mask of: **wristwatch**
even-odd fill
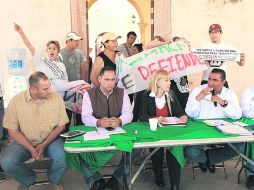
[[[224,100],[224,104],[221,106],[224,108],[228,105],[228,101],[226,100]]]

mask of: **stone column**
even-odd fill
[[[87,59],[88,59],[89,42],[88,37],[88,19],[87,0],[71,0],[71,27],[72,31],[77,33],[78,34],[83,37],[83,40],[81,40],[79,45],[79,49],[84,52]]]
[[[155,0],[154,3],[154,22],[153,20],[154,28],[154,36],[158,35],[163,36],[166,40],[170,40],[171,38],[171,0]]]
[[[146,28],[148,24],[146,23],[138,23],[138,24],[140,28],[141,41],[142,39],[141,43],[143,44],[143,47],[146,43],[145,38]]]

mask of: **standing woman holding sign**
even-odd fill
[[[179,123],[185,123],[189,120],[187,116],[183,109],[182,109],[178,100],[174,93],[170,91],[170,76],[168,72],[162,69],[156,71],[151,77],[149,86],[147,91],[143,94],[141,100],[141,104],[139,116],[139,120],[146,122],[151,118],[158,118],[158,122],[161,123],[165,121],[167,117],[179,117]],[[180,166],[178,162],[171,152],[167,148],[166,153],[167,166],[169,173],[171,186],[171,190],[173,190],[175,185],[177,190],[179,190],[180,178]],[[160,186],[160,187],[164,186],[163,171],[163,166],[164,148],[160,148],[152,157],[152,162],[154,167],[155,181],[156,185]],[[150,151],[154,151],[151,148]]]
[[[58,58],[58,57],[60,50],[60,46],[58,41],[52,40],[47,42],[46,47],[47,56],[45,56],[36,51],[36,50],[31,43],[21,27],[15,23],[14,24],[14,29],[21,37],[24,43],[30,51],[32,54],[34,58],[36,70],[45,73],[51,82],[53,87],[53,90],[59,92],[59,93],[70,90],[75,91],[78,89],[81,91],[83,91],[90,87],[89,83],[88,85],[84,80],[78,80],[69,82],[68,77],[65,66]]]
[[[60,46],[58,41],[48,41],[46,45],[47,49],[46,48],[47,56],[45,56],[36,51],[35,47],[33,47],[33,46],[23,31],[23,30],[20,26],[15,23],[14,24],[14,28],[16,32],[20,35],[24,43],[30,51],[32,54],[34,58],[36,70],[40,71],[45,73],[51,81],[55,79],[69,80],[68,79],[68,78],[66,70],[65,65],[57,59],[58,55],[60,51]]]
[[[117,41],[118,38],[121,38],[121,36],[117,36],[113,33],[107,32],[102,36],[102,40],[101,42],[104,47],[104,50],[100,53],[98,55],[95,59],[92,69],[90,77],[90,79],[93,85],[98,86],[99,84],[98,78],[99,76],[100,71],[104,66],[108,66],[114,68],[112,69],[116,70],[116,63],[115,65],[116,53],[118,44]]]

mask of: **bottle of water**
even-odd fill
[[[11,49],[10,50],[9,48],[7,57],[8,61],[8,69],[9,75],[20,76],[20,75],[24,75],[26,74],[25,63],[25,49],[21,48],[13,48]]]

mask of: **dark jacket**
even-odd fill
[[[155,97],[152,97],[148,95],[152,92],[150,91],[145,91],[141,98],[141,103],[139,115],[139,121],[149,122],[148,121],[149,119],[155,117],[156,117],[156,108]],[[169,114],[168,116],[174,116],[179,118],[180,117],[184,115],[188,116],[182,108],[178,100],[173,91],[170,91],[169,93],[169,97],[167,98],[166,96],[166,101],[167,109]],[[168,100],[171,100],[171,105],[172,115],[171,114],[168,107]]]

